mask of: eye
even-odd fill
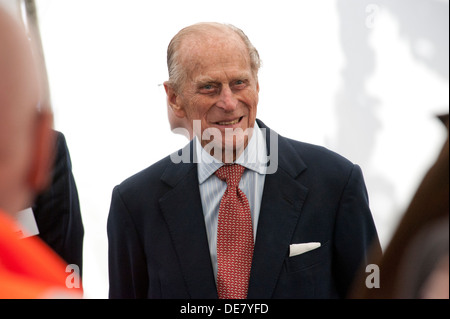
[[[216,88],[217,87],[212,84],[204,84],[206,85],[201,85],[199,88],[199,92],[202,94],[209,94],[215,92]]]
[[[246,82],[243,80],[236,80],[235,82],[234,80],[233,87],[237,89],[242,89],[246,87]]]

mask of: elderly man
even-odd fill
[[[0,179],[0,298],[42,298],[81,297],[81,287],[70,287],[73,283],[71,271],[67,272],[67,264],[39,238],[33,237],[23,240],[18,233],[20,228],[16,220],[16,213],[31,205],[37,192],[47,189],[53,156],[54,137],[51,129],[53,118],[50,108],[43,103],[41,75],[33,57],[31,46],[23,27],[18,23],[0,7]]]
[[[259,54],[243,32],[234,26],[215,23],[199,23],[183,29],[173,38],[168,47],[169,80],[165,84],[168,101],[176,117],[190,121],[195,137],[185,148],[127,179],[114,189],[108,221],[110,298],[340,298],[345,297],[359,267],[367,262],[367,249],[373,244],[379,248],[377,233],[369,208],[366,190],[360,167],[324,148],[295,141],[279,136],[256,118],[259,88],[258,82]]]

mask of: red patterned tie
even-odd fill
[[[253,232],[250,209],[248,201],[243,191],[239,189],[239,182],[244,171],[245,167],[235,164],[223,166],[215,172],[216,176],[227,183],[227,188],[221,200],[219,209],[217,241],[217,255],[218,263],[217,286],[219,298],[224,299],[246,299],[254,246],[253,237]]]

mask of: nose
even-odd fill
[[[233,111],[237,108],[238,102],[229,86],[223,86],[219,97],[219,101],[215,104],[220,108],[221,108],[225,111],[230,112],[228,111]]]

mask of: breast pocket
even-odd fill
[[[287,257],[285,261],[286,269],[287,272],[290,273],[305,270],[321,263],[324,261],[327,255],[328,245],[328,241],[326,243],[317,248],[295,256],[291,257]]]

